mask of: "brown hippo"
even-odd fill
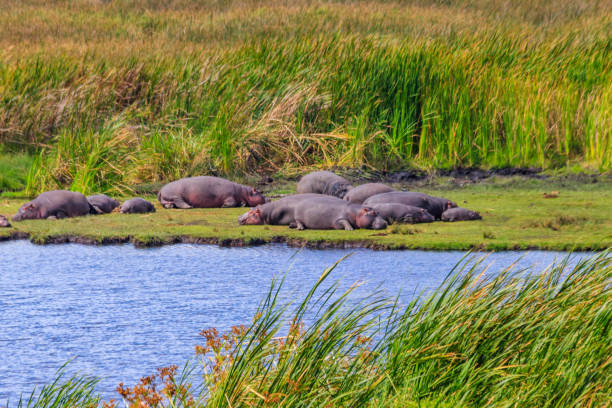
[[[435,219],[428,211],[422,208],[418,207],[395,203],[387,203],[385,204],[377,204],[372,206],[373,209],[390,224],[395,222],[402,223],[408,223],[412,224],[419,223],[426,223],[433,222]]]
[[[454,222],[455,221],[482,220],[481,215],[477,212],[467,209],[459,207],[451,208],[443,212],[441,217],[442,221]]]
[[[360,185],[349,190],[343,198],[345,200],[352,203],[362,204],[366,199],[374,195],[394,191],[396,191],[391,187],[381,183],[368,183],[366,184]]]
[[[179,208],[183,209],[194,208],[210,208],[248,206],[256,206],[265,203],[267,200],[261,192],[252,187],[238,184],[222,178],[209,176],[201,176],[197,177],[185,178],[167,184],[162,188],[158,194],[158,201],[166,208]]]
[[[116,208],[120,206],[119,202],[103,194],[96,195],[87,196],[87,200],[93,209],[93,214],[106,214],[112,212]]]
[[[11,225],[7,218],[5,216],[1,215],[0,216],[0,228],[11,227]]]
[[[121,205],[120,210],[121,213],[148,213],[156,211],[154,205],[150,202],[141,198],[133,198],[126,201]]]
[[[437,219],[440,219],[443,212],[447,209],[457,207],[457,205],[448,199],[430,196],[424,193],[414,192],[395,191],[393,192],[383,193],[372,196],[365,200],[363,204],[369,206],[386,203],[396,203],[408,205],[426,209],[427,211]]]
[[[81,193],[63,190],[55,190],[42,193],[33,200],[21,206],[17,214],[12,217],[12,221],[19,221],[29,219],[51,219],[82,216],[90,213],[92,209],[85,196]]]
[[[306,175],[301,178],[297,185],[297,194],[314,193],[328,195],[343,198],[350,189],[352,189],[352,185],[345,179],[329,171],[317,171]]]
[[[271,202],[252,208],[237,219],[240,225],[260,225],[264,224],[277,225],[286,225],[295,224],[295,205],[304,199],[316,197],[330,197],[320,194],[297,194],[284,197],[276,201]]]
[[[387,223],[371,208],[356,204],[348,203],[334,197],[314,197],[312,198],[306,198],[298,202],[295,207],[295,224],[298,230],[309,229],[337,229],[352,230],[356,228],[383,229],[387,227]]]

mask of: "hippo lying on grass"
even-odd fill
[[[239,225],[260,225],[264,224],[277,225],[286,225],[295,224],[295,207],[297,203],[305,199],[316,197],[330,197],[320,194],[297,194],[282,198],[276,201],[271,202],[252,208],[238,218]]]
[[[306,175],[301,178],[297,185],[297,194],[314,193],[328,195],[343,198],[350,189],[352,189],[352,185],[345,179],[329,171],[317,171]]]
[[[148,213],[156,211],[154,205],[148,201],[141,198],[133,198],[126,201],[121,205],[120,210],[121,213],[129,213],[127,214],[136,213]]]
[[[442,221],[454,222],[458,221],[481,220],[482,219],[481,215],[477,212],[465,208],[457,207],[446,210],[441,217]]]
[[[295,225],[298,230],[309,229],[337,229],[352,230],[356,228],[377,229],[383,229],[387,227],[386,221],[381,217],[371,208],[356,204],[348,203],[342,200],[332,197],[313,197],[299,201],[295,206]]]
[[[365,200],[374,195],[394,191],[396,191],[391,187],[381,183],[368,183],[353,188],[349,190],[343,198],[345,200],[352,203],[362,204]]]
[[[82,216],[89,214],[92,210],[85,196],[81,193],[63,190],[56,190],[42,193],[35,199],[23,205],[12,219],[14,221],[19,221],[29,219],[51,219]]]
[[[0,228],[11,227],[11,225],[7,218],[5,216],[1,215],[0,216]]]
[[[388,203],[384,204],[378,204],[371,206],[375,211],[390,224],[395,222],[400,223],[408,223],[412,224],[419,223],[427,223],[432,222],[436,219],[427,210],[418,207],[395,203]]]
[[[197,177],[185,178],[167,184],[162,188],[158,194],[158,201],[166,208],[179,208],[183,209],[194,208],[211,208],[247,206],[255,206],[263,204],[267,201],[261,192],[251,187],[235,183],[222,178],[209,176],[201,176]]]
[[[120,206],[119,202],[103,194],[96,195],[87,196],[87,200],[93,209],[95,214],[105,214],[110,213],[116,208]]]
[[[450,208],[458,207],[455,203],[445,198],[435,197],[419,192],[399,192],[395,191],[393,192],[383,193],[372,196],[365,200],[363,204],[368,206],[372,206],[377,204],[396,203],[418,207],[426,210],[437,219],[440,219],[443,212]]]

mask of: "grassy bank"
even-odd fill
[[[526,406],[549,407],[604,407],[612,400],[610,361],[612,259],[609,253],[603,253],[569,268],[562,263],[547,270],[505,271],[494,277],[483,278],[484,265],[464,262],[457,266],[442,285],[429,296],[401,306],[377,292],[357,302],[350,296],[355,287],[339,294],[329,283],[333,268],[327,269],[306,297],[289,308],[277,301],[283,282],[274,282],[249,326],[238,326],[223,336],[213,329],[202,330],[203,345],[195,347],[199,362],[182,372],[175,367],[165,367],[132,387],[121,385],[118,389],[127,407],[300,407],[304,406],[359,407],[503,407]],[[43,403],[28,405],[34,407],[100,406],[100,401],[88,379],[77,379],[62,389],[62,380],[47,389]],[[189,374],[203,376],[206,386],[203,390],[193,386]]]
[[[608,171],[612,163],[612,57],[611,50],[612,8],[609,2],[593,0],[578,3],[566,0],[504,1],[323,1],[127,1],[1,0],[0,19],[0,143],[14,150],[27,150],[38,157],[26,181],[29,192],[64,186],[84,192],[95,190],[126,191],[129,185],[203,173],[236,174],[259,172],[295,173],[300,169],[337,165],[381,168],[479,166],[536,166],[554,168],[576,165],[591,170]]]
[[[158,206],[155,214],[137,215],[114,214],[59,220],[35,220],[13,223],[14,228],[0,229],[0,239],[26,237],[40,243],[79,241],[93,243],[134,242],[139,245],[155,245],[178,242],[218,243],[224,245],[250,245],[271,242],[286,242],[292,245],[320,247],[347,246],[382,248],[462,249],[479,248],[490,250],[523,249],[533,248],[561,250],[594,250],[612,247],[612,218],[609,213],[612,200],[612,185],[604,180],[594,184],[571,183],[565,187],[538,180],[509,179],[495,183],[460,187],[454,186],[423,187],[418,190],[449,198],[460,205],[481,212],[483,221],[450,223],[437,222],[429,224],[405,225],[394,225],[383,231],[362,230],[350,231],[297,231],[284,226],[239,226],[236,219],[245,209],[214,209],[168,210],[161,208],[153,195],[148,198]],[[0,199],[0,214],[13,214],[25,200]],[[559,198],[545,199],[542,193],[559,190]],[[286,189],[281,185],[283,192],[290,192],[296,186],[292,182]]]

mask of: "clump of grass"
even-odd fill
[[[526,228],[546,228],[550,229],[554,231],[559,231],[563,226],[574,225],[581,225],[585,223],[588,219],[588,217],[580,216],[574,216],[561,214],[545,220],[532,221],[526,224]]]
[[[415,235],[416,234],[422,233],[423,231],[417,228],[412,227],[407,225],[396,223],[389,227],[389,232],[392,234]]]

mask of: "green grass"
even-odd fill
[[[326,270],[308,294],[291,306],[279,303],[282,281],[274,281],[250,324],[220,335],[215,329],[203,330],[204,345],[196,347],[197,362],[190,369],[164,368],[133,387],[121,386],[120,392],[127,407],[278,407],[506,407],[523,406],[552,407],[604,407],[612,400],[610,360],[612,257],[605,251],[570,268],[565,261],[544,270],[514,270],[510,268],[493,277],[483,278],[485,264],[462,261],[451,271],[443,284],[430,295],[402,305],[378,292],[360,300],[351,297],[356,285],[341,294],[329,282],[333,267]],[[202,375],[207,387],[199,390],[191,385],[186,372]],[[32,405],[55,407],[73,406],[60,401],[52,405]],[[84,385],[79,394],[88,393]]]
[[[323,1],[166,1],[149,0],[101,2],[56,0],[52,2],[1,0],[0,27],[0,143],[16,151],[27,150],[39,156],[27,181],[29,192],[66,186],[85,192],[96,190],[125,192],[127,185],[171,180],[180,176],[215,173],[231,175],[265,172],[293,173],[307,168],[364,165],[380,169],[474,166],[537,166],[554,169],[575,166],[594,171],[608,171],[612,163],[612,102],[611,8],[608,1],[515,0],[509,8],[506,1]]]
[[[93,242],[131,241],[141,245],[152,245],[176,242],[182,240],[225,244],[258,244],[280,240],[296,245],[307,245],[323,247],[327,245],[392,248],[418,248],[439,250],[480,248],[490,250],[524,249],[577,250],[594,250],[612,247],[612,219],[610,212],[612,189],[608,181],[584,185],[576,183],[558,184],[541,181],[527,181],[523,179],[512,179],[495,183],[460,187],[443,186],[417,189],[451,199],[460,205],[481,212],[483,221],[405,225],[394,225],[385,230],[326,231],[314,230],[297,231],[284,226],[238,226],[237,217],[244,212],[245,208],[215,209],[168,210],[161,208],[154,197],[148,197],[158,206],[155,214],[135,215],[114,214],[58,220],[33,220],[13,223],[13,228],[0,229],[0,239],[18,231],[29,234],[31,240],[42,243],[63,237],[81,237]],[[0,198],[0,214],[14,214],[25,199]],[[543,199],[543,192],[559,190],[559,198]]]

